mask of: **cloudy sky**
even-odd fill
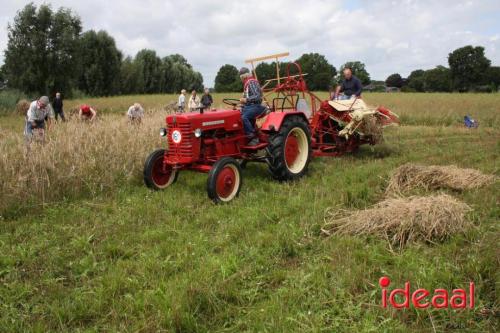
[[[244,65],[245,58],[289,51],[293,60],[307,52],[318,52],[325,55],[330,63],[338,67],[347,61],[359,60],[365,63],[373,79],[385,79],[389,74],[397,72],[405,76],[417,68],[428,69],[440,64],[447,65],[447,54],[455,48],[470,44],[485,46],[487,56],[495,65],[500,65],[500,0],[469,1],[455,0],[407,0],[397,1],[383,0],[371,1],[353,0],[349,1],[333,0],[266,0],[244,1],[196,0],[185,1],[157,0],[123,0],[119,1],[93,0],[80,1],[58,0],[47,1],[32,1],[36,3],[51,3],[54,9],[62,6],[71,8],[80,15],[85,29],[107,30],[116,40],[118,46],[126,55],[133,55],[142,48],[152,48],[161,56],[176,53],[183,54],[195,68],[203,74],[206,86],[211,86],[218,69],[221,65],[229,63],[238,67]],[[7,24],[28,1],[2,0],[0,16],[0,50],[4,50],[7,43]],[[0,63],[4,60],[1,52]]]

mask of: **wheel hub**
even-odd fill
[[[163,156],[159,158],[155,160],[153,168],[152,173],[152,178],[155,184],[159,186],[163,186],[167,184],[171,176],[172,170],[171,168],[163,164]]]
[[[286,162],[289,166],[293,165],[297,158],[300,152],[299,149],[299,145],[296,136],[292,134],[287,138],[285,146],[285,156]]]
[[[236,179],[236,175],[233,169],[229,167],[225,167],[220,173],[217,178],[216,187],[217,194],[222,198],[228,198],[233,192],[235,188]]]

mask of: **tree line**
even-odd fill
[[[440,66],[427,70],[415,70],[405,79],[399,73],[392,74],[384,81],[372,81],[364,63],[357,61],[348,62],[341,66],[338,72],[323,55],[316,53],[305,54],[294,61],[301,65],[303,73],[307,73],[305,80],[309,89],[324,91],[329,90],[341,82],[343,69],[347,67],[351,68],[354,75],[358,77],[364,86],[373,91],[385,91],[386,87],[394,87],[409,92],[467,92],[471,91],[482,92],[490,92],[497,91],[500,87],[500,66],[491,66],[491,61],[484,55],[484,47],[478,46],[474,47],[469,45],[457,49],[450,53],[448,57],[449,67]],[[241,91],[242,87],[237,68],[229,63],[220,68],[215,79],[215,90],[231,92]],[[260,63],[254,68],[261,83],[276,77],[275,61],[271,63]],[[280,76],[285,76],[289,62],[280,63]],[[296,74],[296,70],[292,67],[292,74]]]
[[[405,79],[398,73],[393,74],[388,77],[385,82],[387,86],[401,88],[402,91],[415,92],[467,92],[471,91],[482,92],[489,92],[498,91],[500,84],[500,66],[491,66],[491,61],[485,56],[484,47],[468,45],[457,49],[450,53],[448,57],[448,63],[449,67],[440,66],[427,70],[418,69],[411,72],[409,76]]]
[[[352,68],[354,74],[366,85],[371,82],[370,76],[363,63],[358,61],[348,62],[341,66],[339,71],[332,65],[328,61],[325,56],[317,53],[308,53],[303,55],[294,61],[300,65],[302,72],[307,74],[304,78],[309,90],[313,91],[328,90],[340,81],[342,70],[346,67]],[[238,74],[238,70],[234,65],[226,64],[219,69],[215,79],[215,91],[233,92],[242,91],[242,84]],[[276,62],[267,63],[263,62],[255,66],[255,71],[259,80],[262,82],[276,77]],[[293,75],[298,74],[296,66],[289,66],[292,62],[280,62],[280,76],[283,77],[288,74]]]
[[[124,57],[122,52],[117,48],[114,38],[105,31],[97,31],[91,30],[83,32],[81,19],[68,8],[59,8],[56,12],[48,5],[36,6],[31,2],[18,12],[12,23],[8,27],[8,42],[3,65],[0,70],[0,81],[10,89],[17,89],[29,95],[40,94],[53,94],[57,91],[62,91],[68,96],[82,94],[93,96],[106,96],[120,94],[166,93],[177,92],[184,88],[201,90],[203,86],[203,76],[193,68],[183,56],[176,54],[160,58],[154,50],[141,50],[133,57]]]

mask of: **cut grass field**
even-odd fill
[[[366,94],[368,104],[383,104],[402,116],[403,126],[388,128],[385,133],[386,143],[376,147],[364,147],[357,153],[338,158],[315,158],[311,164],[308,175],[297,183],[278,183],[271,180],[264,165],[249,164],[243,173],[244,183],[240,197],[227,205],[214,206],[205,195],[206,175],[186,172],[180,174],[178,182],[164,192],[151,192],[141,184],[141,162],[158,142],[151,132],[155,124],[145,124],[140,135],[133,129],[117,130],[117,143],[109,136],[103,136],[114,147],[81,151],[110,156],[81,156],[76,163],[100,162],[116,157],[130,164],[131,174],[122,171],[115,177],[108,177],[104,166],[80,175],[83,180],[97,172],[105,184],[71,183],[72,191],[54,188],[43,205],[30,202],[26,193],[17,199],[20,204],[6,207],[0,218],[0,332],[87,331],[164,332],[422,332],[462,331],[473,332],[498,331],[500,264],[498,242],[500,213],[498,184],[461,192],[443,191],[463,201],[474,210],[466,216],[476,226],[464,235],[457,235],[438,243],[414,243],[399,251],[377,237],[333,236],[326,238],[321,233],[327,208],[359,209],[371,206],[384,198],[388,178],[392,170],[407,162],[429,165],[455,165],[497,175],[500,149],[500,95],[444,94]],[[443,289],[465,288],[471,280],[476,284],[475,309],[382,309],[378,279],[382,276],[389,276],[395,289],[410,280],[412,288]],[[0,167],[18,162],[12,154],[20,151],[22,118],[10,116],[0,118]],[[125,111],[128,105],[140,100],[147,109],[159,109],[176,97],[159,95],[104,98],[88,101],[104,114]],[[477,130],[468,130],[459,125],[464,114],[470,114],[482,123]],[[150,136],[154,142],[142,149],[125,140],[127,131],[141,141]],[[68,140],[74,124],[65,124],[54,130],[53,137]],[[117,124],[118,116],[109,114],[102,121]],[[93,137],[102,136],[98,126],[92,129]],[[82,101],[66,101],[67,109]],[[11,183],[10,178],[2,178],[3,188]],[[131,149],[136,156],[119,153]],[[216,105],[220,105],[221,95],[216,95]],[[114,159],[109,168],[119,168]],[[61,163],[61,173],[70,164]],[[157,115],[158,123],[160,128],[163,115]],[[414,194],[430,194],[417,189]]]

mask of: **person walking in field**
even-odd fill
[[[37,100],[31,102],[26,115],[25,136],[28,142],[31,142],[33,135],[33,130],[41,130],[42,140],[43,142],[44,138],[45,123],[47,122],[48,128],[50,130],[52,118],[54,120],[54,113],[50,105],[49,98],[46,96],[42,96]]]
[[[196,111],[200,106],[200,100],[198,96],[197,95],[196,90],[193,90],[190,97],[188,105],[190,111]]]
[[[341,84],[342,85],[337,86],[335,96],[336,99],[345,100],[351,99],[353,96],[357,98],[361,98],[362,88],[362,83],[357,77],[352,74],[352,68],[346,67],[343,71],[344,79]],[[343,91],[343,95],[339,94]]]
[[[53,108],[55,115],[55,120],[58,121],[58,120],[59,115],[64,123],[66,121],[63,109],[63,100],[59,91],[58,93],[57,91],[56,96],[52,103]]]
[[[242,81],[244,86],[243,97],[239,99],[242,105],[242,119],[245,133],[249,141],[248,145],[251,146],[257,145],[259,141],[255,134],[255,119],[265,111],[265,108],[262,104],[263,95],[261,87],[258,81],[253,76],[248,68],[242,67],[239,72]]]
[[[183,113],[185,110],[185,100],[186,90],[182,88],[181,93],[178,98],[178,105],[177,103],[178,108],[178,112],[179,112]]]
[[[136,124],[140,124],[142,121],[143,116],[144,118],[144,110],[140,104],[139,103],[135,103],[131,106],[130,106],[127,112],[127,116],[130,123]]]
[[[204,110],[208,110],[210,109],[212,104],[213,104],[213,99],[210,93],[208,88],[204,88],[204,93],[201,99],[201,105],[203,106]]]
[[[79,119],[82,121],[87,121],[92,122],[95,120],[97,112],[91,107],[89,105],[83,104],[85,105],[81,105],[79,111]]]

